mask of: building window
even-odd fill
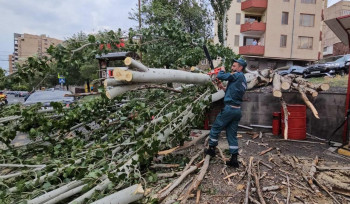
[[[234,41],[234,46],[239,46],[239,35],[235,35],[234,38],[235,36]]]
[[[313,14],[301,14],[300,17],[300,26],[310,27],[314,27],[314,23],[315,15]]]
[[[242,2],[240,1],[242,0],[237,0],[238,3]]]
[[[280,47],[286,47],[287,43],[287,35],[281,35],[280,40]]]
[[[327,52],[327,47],[324,47],[323,50],[323,52]]]
[[[288,25],[288,14],[290,13],[286,12],[282,12],[282,25]]]
[[[236,25],[240,25],[241,19],[241,14],[240,13],[236,13]]]
[[[301,0],[301,3],[310,4],[316,4],[316,0]]]
[[[283,2],[289,2],[289,0],[283,0]]]
[[[301,49],[312,49],[313,45],[312,47],[313,43],[313,37],[311,37],[299,36],[298,48]]]

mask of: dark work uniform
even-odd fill
[[[229,145],[229,150],[232,155],[238,153],[238,145],[237,136],[238,124],[242,116],[240,108],[235,108],[231,106],[241,107],[241,105],[243,96],[247,88],[246,78],[242,72],[237,72],[233,74],[229,73],[225,73],[224,71],[220,71],[217,77],[220,80],[224,80],[228,81],[228,83],[225,94],[224,98],[224,102],[225,106],[218,115],[216,119],[211,128],[210,135],[209,146],[217,146],[218,142],[218,137],[220,133],[224,129],[226,129],[226,134]]]

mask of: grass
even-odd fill
[[[340,76],[341,75],[337,75],[334,77],[326,77],[310,78],[306,79],[310,82],[314,84],[325,83],[329,83],[330,87],[345,87],[345,89],[348,85],[348,75]]]

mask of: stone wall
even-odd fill
[[[308,97],[318,111],[320,119],[316,119],[313,115],[310,109],[307,109],[307,132],[321,138],[328,138],[332,133],[341,123],[344,120],[346,93],[321,93],[314,99]],[[272,93],[267,93],[247,92],[244,97],[244,101],[242,105],[242,118],[240,124],[249,126],[250,124],[263,125],[272,125],[272,112],[280,112],[280,103],[279,99],[272,96]],[[283,95],[285,101],[289,104],[304,104],[298,92],[284,92]],[[209,116],[210,124],[214,121],[216,116],[224,105],[222,100],[213,104],[211,107]],[[334,141],[342,142],[342,136],[343,128],[340,128],[334,137]],[[271,130],[266,129],[267,131]]]

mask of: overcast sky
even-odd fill
[[[115,30],[119,28],[126,29],[137,26],[137,22],[128,19],[128,14],[133,8],[137,8],[137,4],[138,0],[0,0],[0,11],[1,15],[0,20],[0,67],[8,69],[8,55],[14,51],[13,44],[14,39],[13,34],[16,33],[45,34],[50,37],[64,40],[81,31],[86,33],[90,33],[105,29],[111,29]]]
[[[0,20],[0,67],[8,69],[8,55],[13,52],[13,33],[45,34],[50,37],[58,38],[63,40],[72,36],[80,31],[87,33],[91,33],[105,29],[111,29],[115,30],[119,28],[126,29],[137,26],[137,22],[128,19],[128,14],[133,8],[137,8],[137,4],[138,0],[0,0],[0,11],[1,15]],[[338,0],[328,0],[328,6],[340,1]]]

